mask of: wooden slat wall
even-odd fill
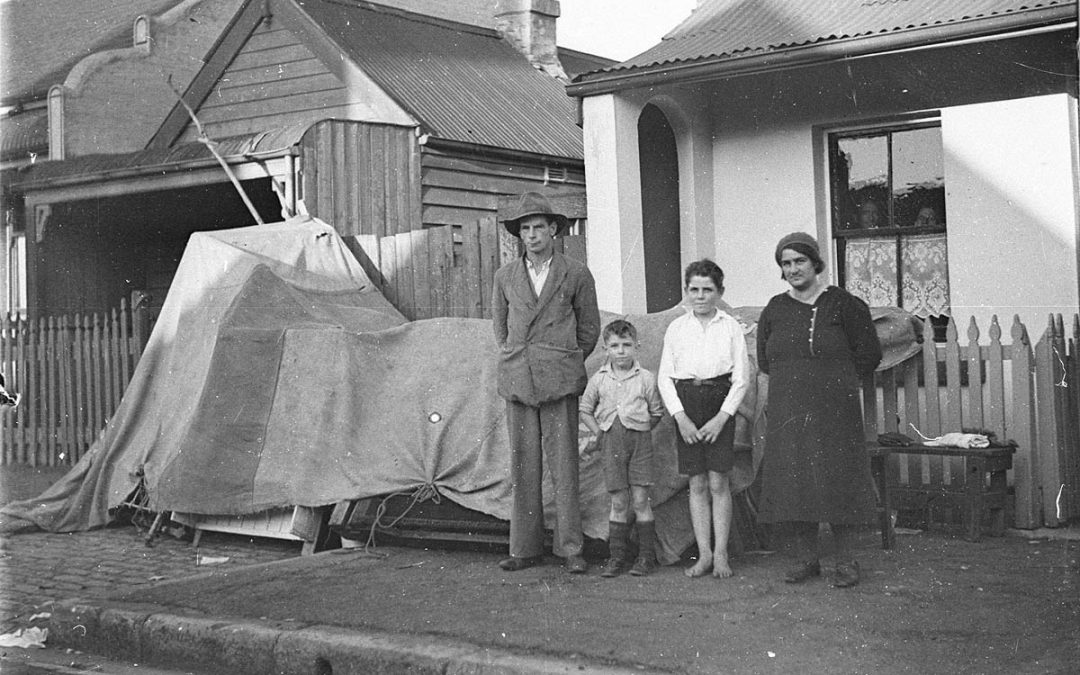
[[[211,138],[222,138],[255,133],[269,129],[348,115],[349,93],[339,79],[288,29],[263,24],[253,35],[227,69],[198,110],[198,118]],[[178,140],[184,142],[196,140],[197,130],[190,124]]]
[[[379,241],[382,260],[381,274],[384,295],[408,318],[459,317],[490,318],[491,294],[494,274],[500,263],[500,240],[495,219],[491,215],[480,221],[458,227],[444,226],[386,236]],[[584,259],[584,238],[580,236],[559,237],[560,248],[569,255]]]
[[[984,336],[973,320],[966,329],[966,344],[962,344],[956,327],[950,324],[944,344],[934,344],[931,325],[926,323],[922,353],[916,358],[877,374],[865,383],[863,397],[868,437],[874,438],[877,433],[899,431],[917,439],[965,429],[991,430],[999,440],[1018,442],[1012,475],[1015,498],[1014,518],[1016,527],[1029,528],[1060,525],[1080,517],[1080,494],[1074,486],[1080,484],[1080,392],[1061,383],[1075,382],[1080,370],[1077,343],[1080,339],[1080,314],[1072,322],[1073,339],[1067,341],[1061,315],[1051,318],[1041,340],[1032,348],[1024,326],[1016,317],[1011,328],[1012,345],[1002,344],[1002,329],[995,316],[986,332],[987,344],[979,342]],[[917,457],[896,453],[891,457],[900,485],[945,486],[959,479],[963,465],[937,457]]]
[[[332,120],[326,120],[316,124],[306,132],[300,143],[303,175],[301,196],[310,214],[332,224],[343,237],[369,236],[377,240],[383,237],[420,228],[420,157],[415,132],[411,127]],[[377,267],[382,253],[366,251]]]
[[[142,321],[142,317],[133,317],[125,300],[109,314],[65,316],[29,321],[11,316],[0,318],[0,369],[5,375],[8,390],[23,396],[17,409],[0,408],[0,462],[50,466],[75,463],[89,447],[116,410],[145,345],[140,332],[132,331],[132,322]]]
[[[505,203],[524,191],[537,191],[546,195],[558,209],[573,220],[585,219],[584,171],[568,171],[565,179],[557,182],[545,181],[544,167],[538,165],[513,164],[487,159],[450,155],[425,149],[422,158],[423,191],[422,196],[423,211],[422,218],[425,227],[448,225],[460,226],[494,217],[498,219]]]

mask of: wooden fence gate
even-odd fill
[[[125,300],[120,307],[107,314],[63,316],[31,321],[9,316],[0,319],[0,365],[10,390],[22,394],[22,403],[14,410],[0,410],[0,461],[38,466],[74,464],[90,446],[116,410],[145,345],[148,325],[143,307],[132,312]]]
[[[1055,527],[1080,517],[1080,398],[1076,383],[1080,370],[1076,341],[1080,336],[1080,317],[1073,317],[1074,338],[1066,341],[1060,315],[1050,317],[1048,328],[1033,348],[1026,328],[1016,317],[1010,329],[1012,344],[1002,343],[1002,330],[995,315],[988,330],[988,344],[979,343],[982,333],[973,318],[966,330],[966,344],[962,344],[956,324],[948,324],[945,343],[934,343],[931,324],[925,323],[921,355],[875,375],[863,385],[867,435],[872,439],[880,432],[901,432],[918,440],[964,429],[991,431],[999,441],[1013,440],[1018,444],[1010,480],[1014,493],[1014,526],[1022,528]],[[931,489],[963,482],[963,460],[896,453],[890,459],[901,486]]]

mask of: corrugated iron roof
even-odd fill
[[[173,168],[205,162],[217,161],[204,143],[195,141],[182,144],[169,148],[156,148],[121,154],[97,154],[80,156],[60,161],[44,161],[19,169],[13,182],[21,185],[78,177],[87,177],[113,173],[138,173],[163,168]],[[230,163],[239,162],[257,156],[264,158],[284,153],[298,142],[308,128],[307,124],[287,126],[267,131],[215,140],[217,152]]]
[[[946,0],[704,0],[692,14],[663,38],[661,43],[641,54],[602,72],[611,72],[659,65],[728,57],[779,50],[852,38],[917,30],[1010,14],[1016,14],[1054,7],[1076,7],[1076,0]]]
[[[9,0],[0,4],[0,62],[4,63],[0,77],[0,101],[9,102],[42,98],[51,86],[62,83],[77,62],[94,52],[132,46],[134,19],[140,15],[157,15],[181,0],[23,0]]]
[[[2,124],[3,132],[0,136],[0,161],[5,161],[30,158],[34,155],[40,155],[48,152],[48,117],[47,110],[41,109],[17,114],[3,119]]]
[[[399,104],[420,120],[429,132],[444,139],[527,152],[581,159],[583,155],[581,131],[576,125],[576,103],[565,93],[564,84],[532,67],[522,55],[490,29],[444,21],[375,5],[328,0],[296,0],[298,5],[336,42],[342,51]]]

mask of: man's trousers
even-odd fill
[[[512,401],[507,401],[507,422],[511,452],[511,472],[513,495],[510,525],[510,554],[515,557],[534,557],[543,553],[544,532],[542,483],[544,462],[551,476],[555,494],[556,518],[553,547],[555,555],[564,557],[582,554],[582,532],[579,497],[578,397],[570,396],[535,407]]]

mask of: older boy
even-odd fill
[[[714,577],[725,578],[732,575],[727,553],[732,510],[730,472],[734,464],[734,416],[748,388],[750,364],[741,324],[717,306],[724,291],[722,270],[712,260],[704,259],[688,264],[684,277],[686,297],[690,302],[689,312],[669,323],[665,336],[657,383],[662,399],[678,427],[677,444],[679,472],[689,476],[689,495],[691,519],[699,552],[697,562],[684,572],[689,578],[701,577],[711,572]]]
[[[645,576],[657,567],[655,526],[648,488],[653,484],[651,430],[660,420],[664,411],[653,374],[636,361],[637,335],[635,327],[626,320],[614,320],[603,329],[602,340],[608,360],[590,379],[580,402],[579,409],[582,421],[594,435],[586,447],[586,453],[602,448],[605,483],[611,498],[609,525],[609,558],[602,572],[601,577],[614,577],[626,571],[630,563],[627,555],[629,532],[629,503],[632,495],[639,545],[638,557],[629,571],[632,576]]]
[[[492,304],[494,334],[500,350],[497,377],[499,394],[506,399],[513,491],[510,526],[510,556],[499,563],[504,571],[518,571],[541,562],[544,533],[542,490],[543,463],[547,464],[554,485],[556,510],[554,553],[565,558],[566,571],[579,575],[589,568],[582,554],[583,542],[579,499],[578,398],[588,382],[583,360],[595,347],[601,326],[593,277],[585,265],[554,251],[554,237],[569,228],[567,217],[554,211],[546,198],[532,191],[522,194],[513,214],[503,222],[506,229],[524,243],[525,255],[502,266],[495,274]]]

